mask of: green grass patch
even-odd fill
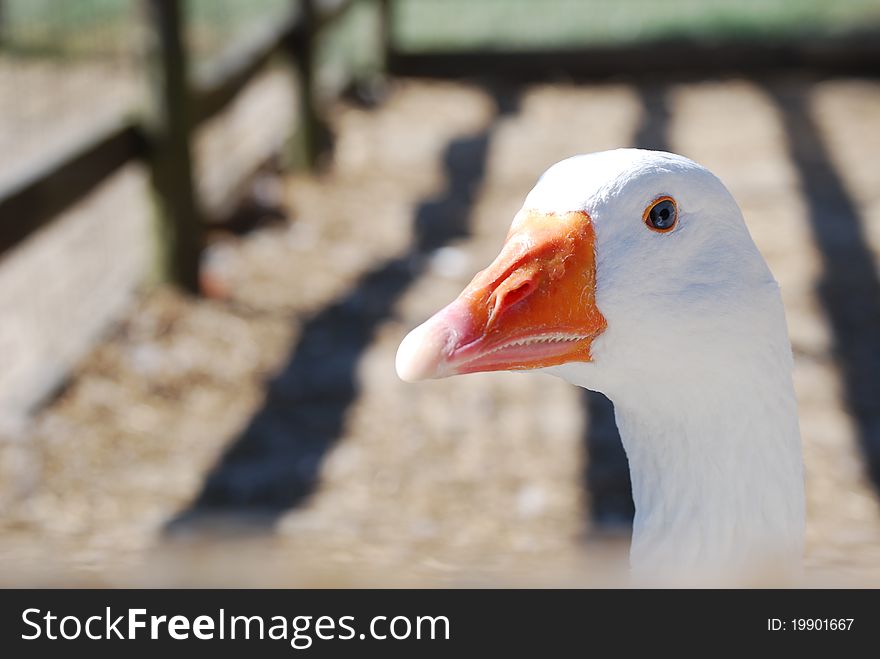
[[[880,0],[395,0],[395,33],[399,49],[410,51],[431,51],[464,48],[503,48],[524,49],[624,43],[680,37],[699,39],[744,39],[827,35],[874,27],[880,30]],[[133,52],[140,48],[143,12],[140,0],[0,0],[3,5],[3,48],[13,51],[70,56]],[[197,58],[207,57],[231,42],[256,23],[285,14],[290,8],[291,0],[185,0],[190,36]],[[329,40],[344,58],[359,48],[371,51],[377,29],[371,1],[359,0],[368,8],[355,8],[353,26],[340,31],[349,36]]]
[[[853,29],[880,25],[880,1],[876,0],[401,0],[397,6],[395,30],[400,47],[405,50],[418,51],[464,48],[532,48],[623,43],[678,37],[705,39],[759,38],[842,33]]]

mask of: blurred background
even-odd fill
[[[629,146],[675,151],[699,161],[720,176],[740,203],[753,236],[782,287],[794,351],[807,474],[808,542],[806,584],[880,586],[880,0],[325,0],[0,0],[0,585],[605,585],[622,583],[632,510],[627,469],[608,400],[547,377],[486,374],[416,385],[398,382],[392,363],[403,334],[447,302],[494,257],[525,194],[548,165],[572,154]]]

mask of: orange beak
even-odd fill
[[[507,238],[500,254],[488,268],[478,274],[456,300],[407,335],[398,351],[396,365],[398,374],[403,380],[412,381],[485,371],[536,369],[574,361],[590,361],[591,343],[608,325],[596,305],[595,235],[589,215],[583,211],[560,214],[548,214],[531,211],[521,218]]]

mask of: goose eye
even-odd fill
[[[649,229],[659,232],[668,232],[673,229],[677,221],[677,208],[674,200],[669,197],[662,197],[654,202],[646,210],[644,220]]]

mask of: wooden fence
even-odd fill
[[[55,158],[52,162],[0,193],[0,255],[16,246],[38,229],[52,222],[59,214],[128,162],[139,159],[148,165],[154,199],[157,229],[157,268],[160,279],[198,293],[198,266],[203,243],[203,223],[193,175],[192,134],[196,127],[224,110],[239,93],[277,54],[289,58],[297,72],[299,101],[298,126],[292,126],[299,161],[306,166],[313,166],[321,148],[322,121],[316,98],[315,54],[319,35],[347,12],[357,2],[379,2],[383,24],[389,20],[389,0],[340,0],[330,5],[312,0],[291,0],[291,9],[285,19],[263,31],[231,58],[224,59],[193,83],[189,80],[183,0],[142,0],[149,25],[148,61],[150,86],[150,104],[143,116],[109,125]],[[388,39],[391,31],[383,25],[382,38]]]
[[[380,14],[381,63],[390,74],[447,77],[483,75],[521,79],[544,78],[553,73],[577,78],[599,78],[616,75],[649,75],[673,72],[690,76],[734,72],[762,73],[775,69],[809,69],[834,73],[880,74],[880,42],[875,31],[826,39],[706,43],[679,39],[658,49],[657,43],[530,51],[467,51],[401,52],[394,48],[391,14],[394,0],[338,0],[330,4],[316,0],[292,0],[289,15],[254,38],[193,83],[189,83],[182,0],[143,0],[150,27],[149,69],[151,84],[150,107],[143,117],[105,127],[24,180],[0,192],[0,256],[53,219],[123,165],[138,158],[149,166],[157,216],[157,270],[160,278],[196,293],[198,286],[198,270],[204,224],[193,179],[191,137],[195,127],[222,112],[275,55],[287,56],[298,72],[300,105],[294,134],[298,162],[313,166],[323,145],[321,113],[315,98],[316,45],[322,31],[342,16],[357,2],[378,2]]]

